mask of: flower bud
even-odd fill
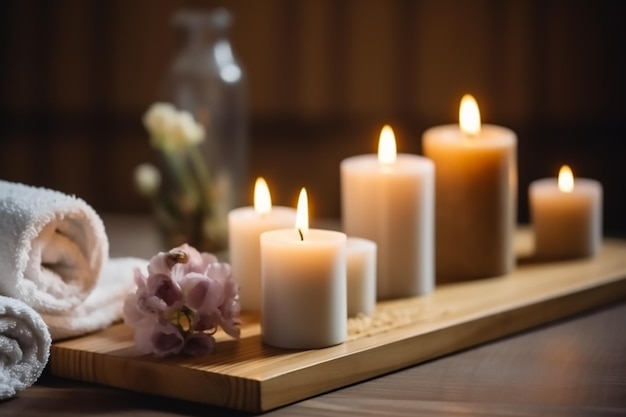
[[[168,262],[167,263],[172,266],[177,263],[181,263],[185,264],[189,261],[189,257],[187,253],[180,249],[176,248],[171,250],[170,250],[167,255]]]
[[[154,165],[148,163],[144,163],[137,166],[134,172],[134,178],[136,186],[141,193],[146,196],[153,196],[157,191],[161,183],[161,176],[158,170]]]
[[[161,137],[165,135],[167,128],[173,121],[176,116],[176,110],[174,106],[168,103],[156,102],[151,105],[144,115],[143,119],[143,123],[146,128],[153,137]]]

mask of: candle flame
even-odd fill
[[[261,177],[256,179],[254,191],[254,207],[256,212],[261,215],[267,215],[271,210],[272,206],[271,197],[268,186],[265,180]]]
[[[572,171],[569,166],[563,165],[560,169],[558,177],[558,187],[561,192],[569,193],[573,191],[574,185],[574,179]]]
[[[468,135],[475,136],[479,134],[481,129],[481,121],[479,109],[476,101],[473,96],[467,94],[462,97],[460,105],[459,113],[460,127],[463,132]]]
[[[382,129],[379,137],[378,154],[378,159],[381,164],[393,164],[396,160],[396,156],[397,152],[396,147],[396,142],[394,133],[392,129],[389,125],[385,125]]]
[[[308,232],[309,228],[308,209],[308,199],[306,189],[303,187],[300,192],[297,205],[295,227],[299,234],[301,240],[304,240],[304,236]]]

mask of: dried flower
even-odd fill
[[[193,247],[185,244],[166,252],[160,252],[151,259],[147,268],[147,277],[139,270],[135,271],[136,292],[126,298],[124,306],[124,322],[135,329],[134,339],[137,349],[143,353],[152,353],[158,356],[163,356],[183,353],[195,356],[211,353],[215,345],[214,333],[221,327],[231,337],[238,339],[240,335],[239,307],[237,286],[231,277],[231,269],[228,263],[219,262],[213,254],[199,252]]]

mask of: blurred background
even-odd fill
[[[460,96],[471,92],[480,104],[483,122],[508,126],[518,134],[519,192],[519,222],[528,222],[527,186],[532,180],[556,175],[561,164],[570,164],[576,176],[595,178],[604,184],[605,234],[626,236],[626,160],[624,152],[626,109],[626,11],[621,1],[591,0],[464,0],[266,0],[248,1],[56,0],[0,1],[0,175],[2,179],[49,187],[82,197],[98,211],[114,213],[150,213],[149,203],[136,191],[132,179],[134,166],[156,158],[140,118],[156,97],[167,67],[181,46],[181,35],[171,24],[172,13],[183,8],[210,10],[223,5],[233,13],[232,44],[247,77],[249,112],[249,162],[250,204],[254,178],[264,175],[270,186],[275,204],[294,206],[300,186],[308,187],[313,217],[339,217],[339,161],[348,156],[375,151],[380,129],[387,122],[395,129],[399,152],[421,153],[421,134],[432,125],[457,122]]]

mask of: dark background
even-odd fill
[[[534,179],[555,175],[562,164],[570,164],[576,176],[595,178],[604,184],[605,234],[626,236],[625,162],[626,70],[625,60],[626,14],[620,1],[548,0],[544,1],[454,0],[391,1],[375,0],[286,0],[228,1],[75,0],[45,1],[0,1],[0,178],[58,189],[82,197],[101,212],[149,212],[149,205],[133,188],[132,171],[138,163],[156,160],[141,122],[141,115],[156,98],[159,84],[181,41],[168,19],[179,8],[210,9],[224,5],[234,13],[233,45],[248,77],[250,116],[250,185],[259,174],[268,180],[276,204],[294,205],[299,187],[308,187],[314,217],[339,217],[339,161],[347,156],[375,151],[379,130],[385,122],[395,127],[399,152],[421,153],[421,133],[430,126],[457,121],[459,98],[466,92],[476,96],[484,122],[508,126],[519,135],[519,221],[528,222],[527,186]]]

